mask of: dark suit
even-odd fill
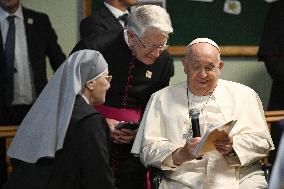
[[[258,56],[259,60],[264,61],[268,72],[270,75],[273,81],[270,99],[268,110],[280,110],[284,109],[284,100],[283,96],[284,88],[284,39],[284,1],[277,1],[272,3],[265,22],[262,39],[259,47]]]
[[[38,96],[46,84],[47,83],[46,60],[46,56],[48,57],[53,70],[56,70],[66,58],[59,45],[57,42],[57,37],[53,28],[52,27],[48,17],[46,14],[40,13],[23,7],[24,25],[25,25],[27,45],[28,54],[31,65],[36,95]],[[6,107],[3,105],[3,101],[1,101],[0,106],[0,125],[16,125],[20,124],[22,120],[28,111],[31,105],[25,105]],[[5,68],[5,57],[4,53],[3,44],[2,34],[0,32],[0,99],[3,99],[4,93],[5,83],[6,85],[5,76],[6,73]],[[0,140],[0,186],[1,186],[1,181],[5,180],[5,176],[1,176],[3,171],[3,166],[1,164],[5,164],[5,156],[1,158],[1,153],[5,154],[4,142]]]
[[[65,59],[66,58],[59,45],[57,42],[57,37],[55,32],[51,25],[51,24],[47,15],[42,13],[37,12],[23,7],[24,25],[25,25],[28,53],[29,58],[31,65],[36,95],[38,96],[46,84],[47,82],[46,57],[48,57],[50,61],[51,66],[54,71],[58,68]],[[1,85],[0,96],[4,90],[2,87],[4,87],[6,83],[4,79],[5,71],[4,67],[5,59],[3,45],[2,34],[0,37],[0,51],[1,67],[0,74],[1,80]]]
[[[25,25],[27,44],[29,60],[30,60],[32,68],[34,78],[36,94],[39,95],[42,90],[47,83],[46,62],[46,56],[49,58],[52,69],[56,70],[66,58],[59,45],[57,42],[57,37],[55,32],[51,25],[51,24],[47,15],[42,13],[37,12],[23,7],[24,25]],[[1,34],[0,45],[0,52],[1,66],[5,61],[2,36]],[[27,22],[32,18],[33,23]],[[1,70],[2,74],[5,70]]]
[[[42,158],[35,164],[31,164],[16,160],[12,161],[15,163],[15,168],[4,189],[59,189],[63,188],[74,189],[114,189],[114,181],[109,163],[110,163],[109,150],[109,129],[104,118],[88,104],[86,102],[79,94],[76,99],[71,118],[64,141],[63,148],[56,152],[55,159]]]
[[[100,9],[93,15],[91,15],[82,20],[80,24],[80,35],[81,39],[86,37],[95,33],[100,33],[107,32],[111,31],[115,33],[118,33],[123,30],[123,28],[119,21],[111,12],[105,5],[102,5],[101,9]]]
[[[267,15],[266,20],[264,26],[263,34],[258,53],[259,60],[264,61],[266,67],[268,72],[272,79],[272,85],[268,110],[284,110],[284,100],[283,96],[284,90],[284,37],[284,0],[271,3],[271,7]],[[270,152],[269,158],[271,163],[273,163],[275,159],[279,142],[281,137],[281,131],[279,126],[277,123],[271,126],[271,133],[276,150]]]

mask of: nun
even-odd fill
[[[4,187],[6,189],[59,189],[63,188],[70,189],[114,189],[114,181],[110,165],[109,146],[109,128],[105,120],[90,104],[104,104],[106,92],[110,87],[111,76],[108,73],[108,66],[104,58],[98,51],[90,50],[82,50],[72,53],[68,58],[55,73],[42,92],[21,124],[8,150],[8,156],[11,157],[13,171],[8,181]]]

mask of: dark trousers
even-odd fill
[[[0,108],[0,128],[1,126],[14,125],[20,125],[20,124],[29,110],[31,106],[32,105],[18,105],[16,106],[8,106],[10,107],[5,106]],[[6,182],[7,178],[7,171],[6,152],[6,142],[5,138],[0,138],[0,189],[4,182]]]
[[[118,144],[112,143],[112,159],[114,175],[116,179],[116,185],[117,189],[145,189],[146,187],[146,169],[140,161],[140,157],[135,157],[130,153],[132,145],[133,144]]]
[[[284,120],[281,121],[276,123],[275,123],[271,125],[271,134],[272,138],[275,148],[275,150],[269,152],[269,164],[270,162],[273,166],[274,165],[274,161],[275,162],[278,151],[278,149],[280,141],[282,134],[284,131]]]
[[[284,81],[277,80],[273,80],[271,91],[269,104],[268,106],[268,110],[284,110],[284,100],[283,96],[284,90]],[[282,133],[282,128],[280,123],[275,123],[271,125],[271,135],[275,146],[275,150],[270,152],[269,157],[271,163],[273,164],[275,160],[278,149],[278,147]]]
[[[6,153],[6,143],[4,139],[0,138],[0,189],[1,187],[7,180],[7,170]]]
[[[273,80],[271,91],[269,104],[268,106],[268,110],[284,110],[284,100],[283,96],[284,90],[284,81]],[[272,139],[276,150],[270,151],[269,156],[269,162],[273,165],[275,161],[278,150],[279,143],[282,135],[283,128],[284,122],[282,121],[283,122],[273,123],[271,126],[271,133]]]

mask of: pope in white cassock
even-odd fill
[[[213,41],[207,38],[197,38],[188,45],[186,56],[183,62],[184,70],[187,75],[187,81],[176,85],[167,87],[153,94],[148,104],[132,149],[132,153],[140,154],[140,157],[145,166],[152,166],[160,168],[164,174],[164,178],[160,185],[159,189],[184,189],[188,188],[201,189],[205,188],[232,189],[266,188],[267,184],[261,166],[260,160],[268,154],[274,147],[269,131],[267,127],[261,102],[255,91],[248,87],[238,83],[219,79],[224,62],[220,59],[220,50],[217,44]],[[199,117],[201,137],[211,124],[222,124],[232,120],[237,120],[237,121],[230,133],[225,138],[218,140],[214,143],[216,150],[208,152],[203,155],[201,160],[196,159],[193,155],[193,150],[201,138],[191,136],[192,131],[189,111],[193,109],[199,109],[200,113]]]

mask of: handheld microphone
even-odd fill
[[[193,134],[193,138],[198,137],[200,137],[201,136],[200,131],[199,117],[200,113],[199,109],[193,108],[194,109],[190,109],[189,114],[191,117],[191,121]],[[201,157],[196,157],[196,160],[200,160],[203,158]]]
[[[202,136],[200,134],[200,130],[199,117],[200,113],[199,109],[193,108],[194,109],[190,109],[189,114],[191,116],[191,120],[193,135],[193,139],[194,137],[198,137]]]

